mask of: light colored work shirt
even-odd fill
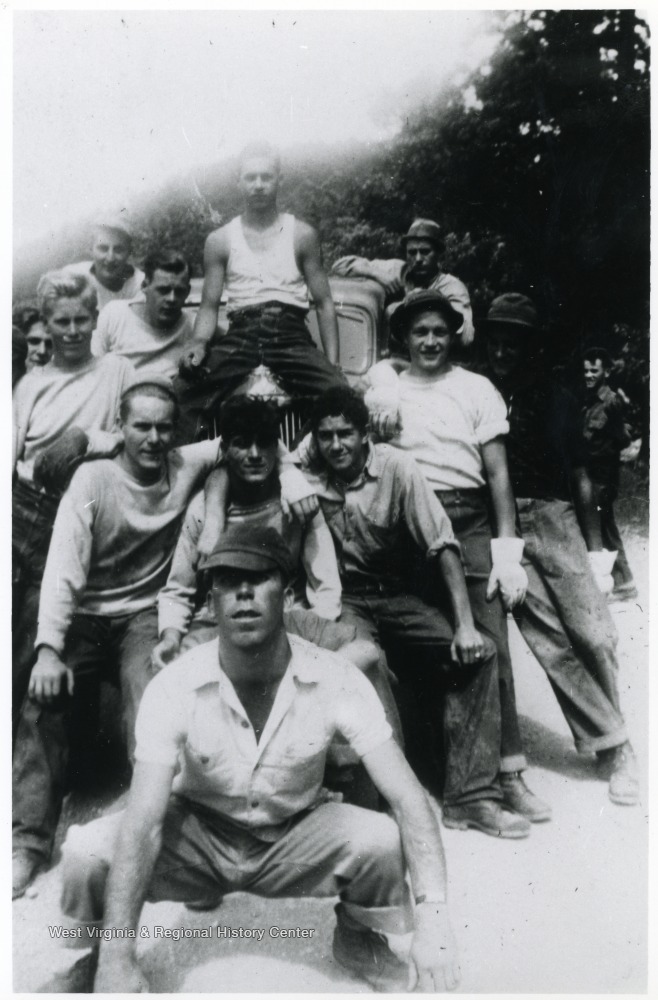
[[[101,311],[92,341],[93,352],[99,356],[112,352],[128,358],[135,368],[143,372],[154,372],[172,380],[177,374],[180,360],[192,340],[193,324],[189,316],[184,312],[176,326],[169,330],[160,330],[153,327],[139,315],[139,307],[143,307],[143,301],[130,302],[116,301],[110,303]]]
[[[175,449],[168,453],[165,472],[159,482],[143,486],[126,472],[117,459],[92,462],[81,466],[76,472],[59,505],[42,583],[36,645],[47,644],[61,654],[73,613],[114,617],[143,610],[153,605],[168,576],[182,518],[190,498],[219,459],[218,439]]]
[[[316,492],[335,545],[343,590],[348,592],[350,583],[376,582],[403,589],[408,587],[415,545],[427,556],[435,555],[447,546],[460,553],[448,516],[433,493],[421,470],[411,457],[384,444],[369,444],[366,464],[362,472],[352,483],[346,484],[324,471],[318,474],[306,473]]]
[[[264,503],[248,507],[230,505],[227,514],[227,526],[234,525],[272,527],[282,536],[296,564],[301,560],[306,576],[306,595],[310,608],[322,617],[333,620],[341,614],[341,588],[332,539],[321,511],[303,529],[298,521],[284,516],[280,500],[276,497]],[[193,612],[197,587],[198,543],[205,521],[205,495],[201,492],[191,500],[185,516],[167,582],[158,599],[160,634],[167,628],[173,628],[183,633],[188,631]]]
[[[259,741],[232,683],[219,665],[217,640],[198,646],[164,669],[150,682],[141,701],[136,726],[136,759],[141,762],[181,767],[174,779],[173,791],[250,829],[264,840],[276,840],[295,815],[317,804],[323,782],[326,753],[335,735],[341,734],[361,758],[391,738],[391,730],[374,688],[357,668],[340,657],[289,634],[292,657],[279,686],[269,716]]]
[[[19,479],[32,483],[34,462],[44,451],[58,440],[62,433],[73,427],[81,428],[89,437],[88,458],[96,452],[107,453],[117,441],[112,432],[115,428],[121,395],[135,379],[134,367],[124,358],[109,356],[102,358],[90,358],[88,363],[70,372],[59,369],[50,362],[42,367],[36,367],[22,378],[15,388],[13,396],[13,440],[14,464]]]
[[[96,277],[93,270],[94,261],[82,261],[65,266],[64,270],[76,274],[82,274],[89,279],[96,291],[99,311],[103,309],[109,302],[117,300],[129,300],[133,299],[141,294],[142,284],[145,276],[143,271],[131,264],[131,271],[121,287],[116,292],[105,287]]]

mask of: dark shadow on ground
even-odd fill
[[[519,720],[524,748],[529,765],[547,769],[576,780],[590,781],[598,777],[596,758],[592,755],[581,755],[577,753],[570,738],[556,733],[541,723],[526,716],[520,716]]]

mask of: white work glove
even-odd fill
[[[597,585],[600,591],[604,594],[609,594],[613,589],[614,583],[612,575],[612,571],[617,555],[617,550],[612,551],[603,549],[599,551],[592,551],[588,552],[589,563]]]
[[[509,611],[525,600],[528,583],[527,575],[521,563],[524,549],[524,543],[522,539],[514,538],[497,538],[491,540],[491,553],[493,566],[488,583],[486,598],[490,602],[498,592],[502,599],[504,608]]]

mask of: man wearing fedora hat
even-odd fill
[[[445,861],[440,832],[427,799],[394,740],[374,690],[351,663],[286,632],[282,615],[293,599],[289,584],[293,569],[287,546],[273,528],[234,526],[225,531],[203,567],[211,574],[218,638],[196,648],[160,672],[145,691],[137,722],[136,766],[126,811],[71,830],[64,846],[62,910],[75,927],[90,929],[100,925],[136,930],[143,902],[167,899],[196,904],[238,890],[269,897],[339,896],[332,954],[339,963],[381,991],[407,990],[414,965],[421,989],[432,992],[457,986],[459,974],[455,945],[447,910]],[[395,817],[328,800],[321,790],[326,756],[335,734],[341,734],[356,751]],[[102,940],[94,986],[97,992],[137,992],[149,987],[136,959],[135,939]],[[385,935],[413,931],[410,965],[392,954]],[[407,866],[416,906],[412,913],[404,871]]]
[[[69,273],[84,274],[91,282],[96,290],[99,310],[113,300],[130,300],[140,295],[145,273],[129,262],[133,240],[133,228],[129,219],[122,214],[101,217],[94,226],[92,242],[92,259],[70,264],[65,268]]]
[[[415,289],[429,289],[440,292],[454,307],[463,319],[459,329],[460,342],[466,347],[473,341],[474,332],[470,297],[466,287],[458,278],[441,270],[440,258],[446,247],[440,227],[435,221],[421,218],[415,220],[400,241],[406,259],[376,260],[351,256],[341,258],[332,266],[333,273],[350,277],[369,277],[382,284],[387,294],[387,304],[395,303]],[[389,311],[394,312],[395,306]]]
[[[522,635],[547,675],[580,753],[597,755],[601,769],[609,781],[609,799],[619,805],[634,805],[640,800],[637,764],[621,711],[618,690],[617,636],[603,592],[612,588],[611,568],[616,554],[602,550],[599,516],[595,504],[592,484],[586,471],[587,451],[581,429],[581,418],[575,398],[547,375],[542,357],[543,342],[535,303],[521,293],[506,293],[493,300],[483,327],[490,376],[508,403],[510,431],[507,440],[510,474],[516,498],[520,528],[525,542],[524,563],[528,578],[527,599],[515,612]]]
[[[392,321],[392,337],[410,353],[410,368],[398,375],[385,361],[373,367],[366,377],[371,386],[365,397],[374,427],[396,448],[406,451],[415,459],[448,515],[461,548],[470,602],[477,628],[492,640],[498,653],[502,729],[500,779],[505,804],[534,823],[550,819],[551,809],[529,790],[521,774],[526,765],[517,712],[505,613],[523,601],[527,581],[521,563],[523,542],[516,537],[514,500],[507,467],[505,440],[508,430],[505,402],[488,379],[451,363],[451,356],[461,317],[451,303],[435,289],[411,291],[397,310]]]
[[[190,498],[221,457],[218,439],[173,449],[178,404],[169,379],[152,374],[134,382],[121,395],[118,424],[124,448],[113,458],[87,462],[78,468],[58,507],[42,583],[35,649],[38,655],[30,677],[29,692],[19,723],[13,773],[14,895],[20,895],[50,856],[63,796],[70,732],[82,743],[81,732],[92,733],[101,677],[119,678],[122,694],[125,735],[130,754],[134,747],[134,724],[139,701],[150,676],[150,656],[158,640],[156,597],[167,578],[182,518]]]

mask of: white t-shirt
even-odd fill
[[[109,355],[102,358],[92,357],[87,364],[70,372],[59,369],[50,362],[42,367],[35,367],[21,379],[14,390],[13,403],[14,462],[19,479],[32,483],[34,462],[41,453],[56,441],[63,432],[75,426],[86,432],[89,437],[88,455],[107,447],[109,440],[104,436],[114,428],[122,392],[136,379],[133,365],[125,358]]]
[[[90,280],[97,293],[99,311],[103,309],[109,302],[117,300],[131,300],[140,294],[145,274],[138,268],[131,265],[133,269],[132,273],[118,291],[112,291],[100,283],[92,271],[94,261],[83,261],[65,266],[64,270],[76,274],[82,274]]]
[[[101,311],[92,341],[92,351],[98,356],[111,352],[128,358],[136,369],[156,373],[172,379],[177,375],[179,362],[192,337],[193,327],[190,317],[185,312],[172,330],[157,330],[140,317],[135,306],[144,308],[142,299],[129,302],[116,301],[110,303]]]
[[[485,377],[454,365],[431,382],[405,372],[399,375],[399,410],[402,422],[402,432],[388,443],[405,451],[415,459],[434,490],[477,489],[486,485],[481,454],[482,445],[509,431],[505,401],[492,383]]]

